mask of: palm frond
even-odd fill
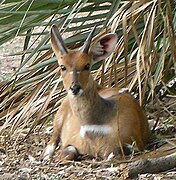
[[[24,1],[4,1],[1,4],[0,13],[0,42],[1,44],[18,35],[26,37],[22,54],[21,64],[11,81],[0,86],[0,120],[4,122],[2,129],[9,126],[11,127],[11,132],[15,132],[18,126],[25,128],[30,126],[30,131],[39,124],[44,124],[45,120],[58,110],[60,104],[65,94],[60,76],[56,58],[54,57],[49,40],[49,26],[56,23],[60,28],[61,32],[65,38],[66,45],[70,48],[77,48],[81,46],[86,38],[89,31],[96,23],[97,26],[95,39],[109,31],[116,32],[119,38],[114,53],[102,64],[96,64],[93,68],[93,74],[96,80],[104,86],[112,86],[117,85],[121,87],[128,87],[130,91],[134,91],[139,97],[141,105],[154,98],[163,88],[176,79],[175,70],[176,63],[175,46],[175,31],[176,23],[175,6],[174,2],[169,1],[165,2],[160,0],[142,1],[95,1],[91,0],[87,1],[79,0],[81,1]],[[43,26],[42,32],[36,33],[35,28]],[[35,43],[30,43],[31,37],[36,37]],[[36,45],[38,38],[41,41]],[[169,72],[171,72],[172,76],[168,76]]]

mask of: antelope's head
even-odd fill
[[[90,46],[93,35],[95,28],[92,30],[84,44],[82,48],[75,50],[70,50],[65,47],[63,40],[56,25],[53,25],[51,29],[51,42],[53,50],[58,60],[58,62],[61,68],[61,73],[63,80],[64,86],[67,91],[68,92],[76,96],[80,96],[86,89],[91,82],[92,80],[90,77],[90,72],[92,64],[93,64],[108,57],[113,51],[116,43],[117,42],[117,38],[116,34],[110,33],[104,36],[99,39],[91,46]]]

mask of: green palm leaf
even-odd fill
[[[154,1],[97,1],[90,0],[88,1],[58,1],[54,0],[50,1],[25,1],[20,0],[16,1],[2,1],[0,9],[0,43],[2,44],[17,36],[25,36],[25,39],[20,66],[10,81],[0,86],[0,120],[4,122],[4,127],[10,126],[13,133],[19,125],[24,128],[30,126],[30,131],[39,124],[43,124],[48,117],[58,110],[60,103],[65,95],[59,73],[59,68],[57,64],[57,60],[54,56],[51,49],[49,31],[50,25],[57,24],[64,36],[66,45],[70,48],[77,48],[82,45],[92,27],[97,26],[95,39],[101,35],[109,31],[116,32],[119,38],[114,54],[102,64],[96,64],[93,68],[93,74],[96,80],[101,84],[105,86],[117,85],[121,87],[128,87],[130,91],[134,91],[139,97],[141,105],[154,98],[160,92],[163,87],[176,78],[174,70],[176,60],[175,49],[175,31],[176,23],[175,6],[174,2]],[[39,34],[35,30],[39,27],[43,27]],[[32,45],[30,40],[35,37],[36,39]],[[168,68],[172,75],[168,76]],[[35,42],[40,39],[38,44]]]

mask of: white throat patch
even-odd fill
[[[77,95],[74,95],[71,90],[68,90],[68,96],[72,98],[77,96],[78,97],[82,95],[83,94],[83,90],[81,88],[79,92]]]
[[[105,135],[110,134],[112,130],[112,129],[113,128],[108,125],[83,125],[82,127],[81,125],[80,132],[81,137],[82,137],[84,138],[86,134]]]

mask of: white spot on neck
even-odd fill
[[[108,125],[83,125],[82,127],[81,125],[80,133],[81,137],[82,137],[84,138],[87,132],[88,133],[92,134],[105,135],[110,134],[112,130],[112,129],[113,128]]]

